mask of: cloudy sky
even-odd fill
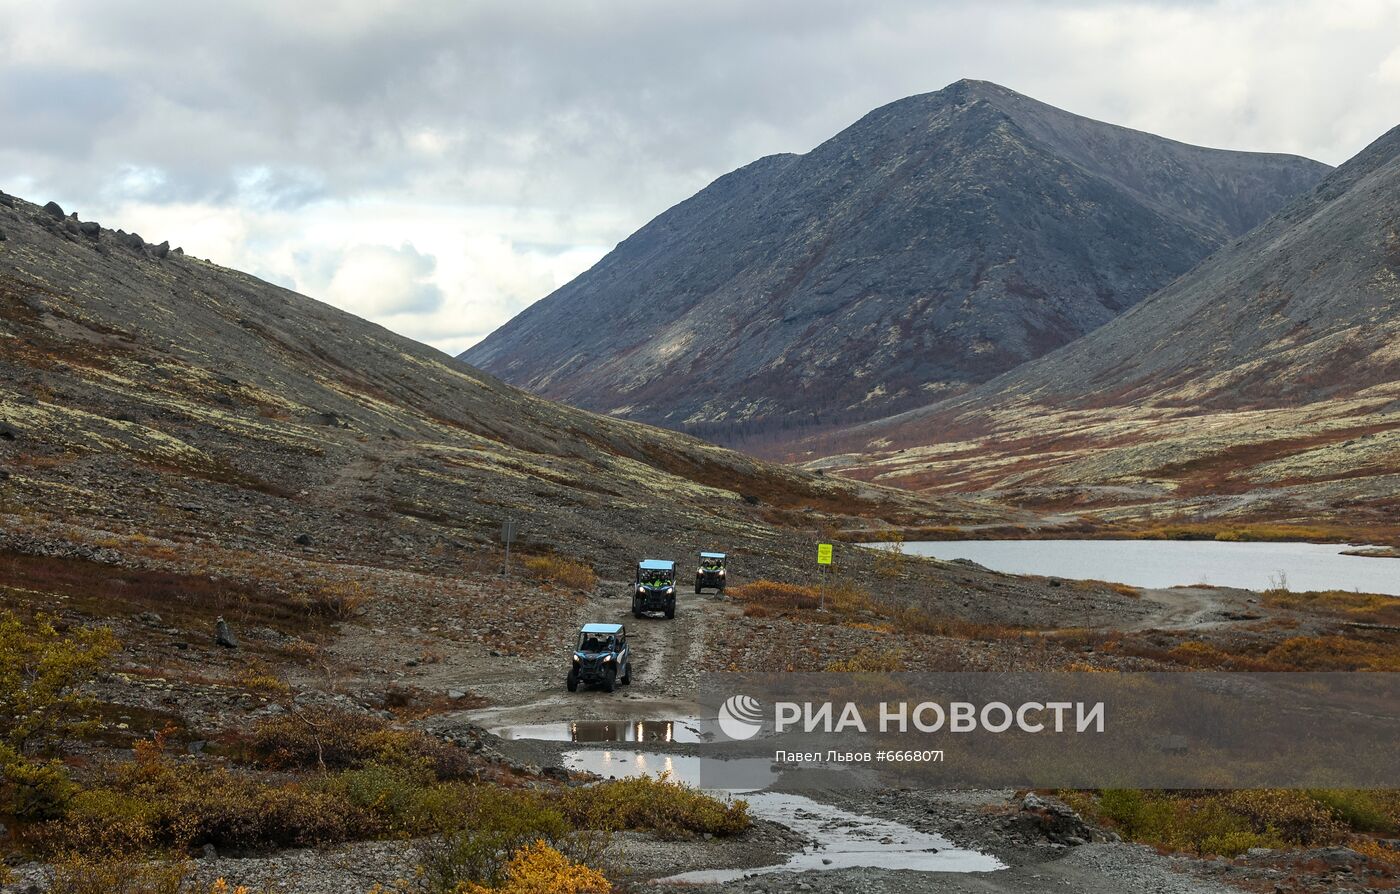
[[[80,214],[297,289],[454,353],[585,269],[641,224],[726,171],[769,153],[807,150],[878,105],[969,77],[991,80],[1072,111],[1187,141],[1226,148],[1291,152],[1338,164],[1400,120],[1400,0],[1142,0],[1138,2],[723,0],[666,3],[655,0],[503,0],[150,3],[0,1],[0,189],[40,202],[52,199]]]

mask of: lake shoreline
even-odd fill
[[[862,545],[874,549],[899,547],[904,554],[947,561],[965,560],[999,573],[1079,580],[1109,581],[1143,589],[1206,586],[1265,592],[1273,590],[1300,592],[1352,591],[1400,597],[1400,581],[1385,562],[1355,562],[1357,556],[1386,556],[1391,548],[1362,542],[1321,544],[1299,541],[1250,542],[1209,540],[1160,540],[1104,538],[1023,538],[873,542]]]

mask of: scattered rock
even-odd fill
[[[1332,869],[1348,869],[1354,865],[1366,863],[1367,858],[1359,852],[1343,846],[1319,848],[1306,855],[1322,861]]]
[[[11,208],[14,208],[14,197],[0,191],[0,206]]]
[[[227,648],[234,649],[238,649],[238,644],[228,624],[221,615],[216,621],[215,641],[217,645]]]
[[[310,546],[313,544],[313,540],[309,534],[303,533],[296,536],[294,541],[297,545],[304,546]]]
[[[307,417],[307,422],[314,425],[341,428],[349,428],[349,424],[334,411],[327,411],[325,412],[314,412]]]
[[[460,700],[466,697],[467,693],[461,690],[456,689],[452,689],[447,692],[448,699],[455,701]]]
[[[143,611],[135,616],[137,620],[149,626],[157,626],[163,623],[163,619],[158,613],[151,611]]]
[[[3,230],[0,230],[0,242],[4,242],[7,241],[7,237]]]
[[[1032,792],[1023,797],[1022,806],[1023,810],[1037,811],[1049,809],[1049,804],[1036,793]]]
[[[51,201],[43,205],[43,211],[55,219],[61,219],[65,216],[62,207],[55,202]]]
[[[164,259],[168,254],[170,250],[170,245],[168,241],[165,241],[160,244],[155,246],[151,251],[154,256],[159,259]]]
[[[134,250],[141,250],[144,246],[144,242],[138,234],[132,233],[127,233],[122,230],[118,230],[116,236],[117,241],[121,244]]]
[[[96,238],[100,235],[101,227],[99,223],[89,221],[79,223],[79,229],[82,234],[90,238]]]

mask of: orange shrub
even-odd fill
[[[504,881],[500,886],[488,887],[472,882],[465,882],[458,885],[454,894],[610,894],[612,886],[602,874],[587,866],[571,861],[557,850],[541,840],[517,851],[506,867]]]
[[[1324,636],[1320,637],[1292,637],[1267,652],[1267,660],[1283,669],[1305,671],[1400,671],[1400,653],[1395,646],[1343,636]]]
[[[729,590],[730,597],[744,603],[746,615],[788,610],[812,610],[820,606],[820,594],[814,588],[764,579],[737,586]]]
[[[597,586],[597,577],[591,566],[554,555],[528,557],[524,559],[524,567],[536,580],[547,582],[571,589],[590,591]]]

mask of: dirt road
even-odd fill
[[[1183,871],[1196,863],[1167,858],[1135,845],[1106,841],[1089,844],[1071,836],[1070,845],[1047,838],[1013,792],[832,792],[826,801],[846,825],[863,821],[897,823],[900,827],[944,837],[951,846],[992,856],[1005,867],[993,872],[963,873],[924,872],[875,866],[764,873],[760,867],[784,862],[794,850],[826,847],[819,839],[801,840],[780,817],[761,824],[743,840],[658,843],[628,837],[617,846],[638,880],[659,879],[680,872],[751,867],[752,877],[732,878],[705,888],[716,891],[914,892],[931,891],[1024,893],[1046,891],[1120,892],[1147,891],[1180,894],[1221,894],[1233,890]],[[491,697],[493,706],[456,715],[450,722],[496,728],[554,724],[553,734],[564,733],[571,721],[629,721],[692,718],[698,711],[695,695],[703,657],[728,625],[740,623],[740,614],[732,604],[718,596],[683,593],[675,620],[631,618],[627,582],[603,583],[599,594],[573,613],[569,627],[593,620],[626,623],[637,663],[633,683],[610,694],[589,688],[570,695],[563,686],[570,640],[560,640],[560,654],[532,660],[508,659],[496,672],[468,666],[443,667],[442,674]],[[636,766],[640,752],[655,765],[666,765],[667,755],[681,761],[706,746],[663,742],[594,744],[522,739],[498,742],[502,751],[521,762],[547,766],[564,764],[581,749],[608,752],[617,767]],[[1145,626],[1186,626],[1213,623],[1216,613],[1230,610],[1249,597],[1222,591],[1194,589],[1144,593],[1154,606]],[[898,843],[887,840],[871,847],[894,847]]]

